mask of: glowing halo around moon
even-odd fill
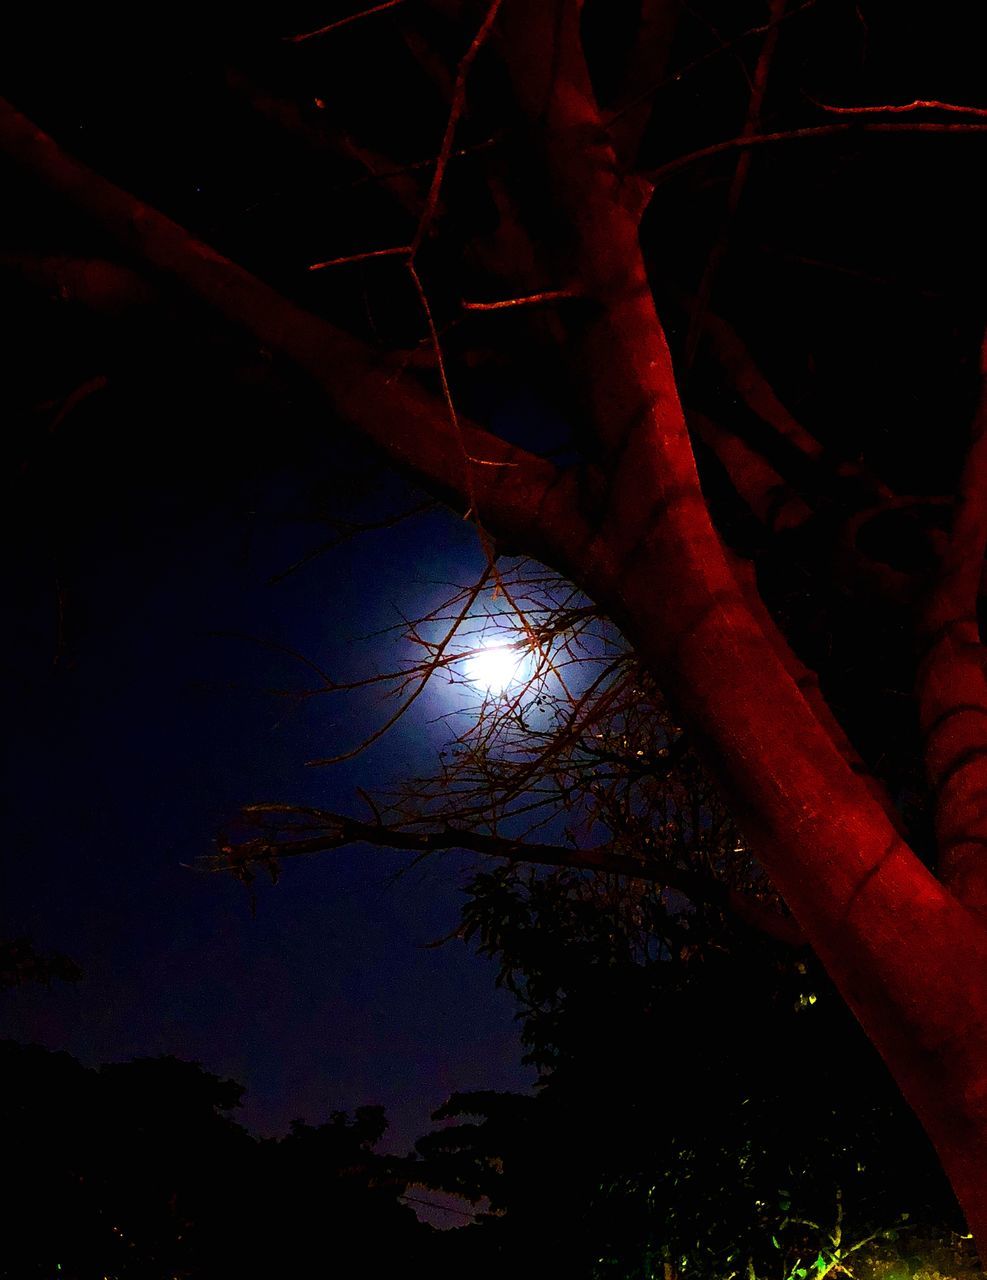
[[[525,678],[530,661],[528,656],[514,645],[492,640],[484,642],[463,663],[463,673],[470,684],[486,695],[498,696],[508,691],[510,687]]]

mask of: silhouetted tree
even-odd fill
[[[373,1152],[387,1125],[381,1107],[358,1108],[353,1118],[336,1112],[325,1125],[310,1126],[298,1120],[284,1139],[257,1140],[231,1118],[244,1089],[193,1064],[166,1057],[86,1069],[66,1054],[0,1041],[0,1134],[6,1162],[5,1225],[0,1275],[11,1278],[65,1276],[65,1280],[207,1278],[276,1274],[316,1264],[335,1275],[356,1277],[409,1265],[431,1266],[432,1234],[400,1200],[409,1179],[410,1162]]]

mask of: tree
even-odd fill
[[[435,1184],[474,1198],[483,1193],[501,1215],[481,1220],[488,1253],[501,1269],[516,1268],[533,1247],[543,1267],[553,1258],[574,1275],[649,1276],[667,1270],[713,1277],[742,1274],[795,1276],[800,1266],[819,1279],[845,1265],[856,1275],[899,1273],[903,1256],[925,1263],[960,1219],[932,1150],[876,1056],[812,957],[738,928],[706,925],[696,912],[666,902],[657,890],[639,900],[644,918],[635,929],[616,903],[579,872],[553,874],[517,868],[481,874],[472,885],[466,922],[501,963],[502,980],[517,996],[525,1041],[540,1073],[536,1097],[483,1093],[453,1097],[435,1118],[457,1120],[418,1142]]]
[[[983,327],[967,281],[981,263],[971,160],[986,130],[962,6],[918,29],[880,6],[708,6],[697,15],[672,3],[391,3],[295,32],[273,52],[269,26],[243,36],[222,86],[195,60],[198,94],[177,101],[164,56],[152,77],[171,88],[149,119],[216,139],[249,108],[305,161],[334,175],[307,187],[315,214],[360,191],[334,230],[365,238],[300,258],[325,224],[315,215],[295,237],[272,215],[261,251],[240,230],[212,237],[257,265],[258,276],[79,160],[11,106],[0,124],[3,152],[54,197],[54,207],[74,210],[164,291],[178,285],[316,385],[344,421],[426,489],[474,520],[494,574],[505,553],[531,555],[570,581],[618,627],[691,735],[764,869],[930,1135],[983,1253],[987,1237],[987,888],[983,854],[987,697],[977,613],[987,528],[987,413],[976,367]],[[129,122],[119,144],[87,140],[87,156],[195,225],[185,172],[150,168]],[[570,429],[553,442],[540,427],[512,433],[495,419],[503,367],[517,368]],[[19,254],[16,269],[63,289],[133,298],[138,286],[115,265],[80,272],[72,258]],[[28,38],[14,83],[21,100],[64,138],[76,110],[64,89],[49,101],[30,78],[42,56]],[[112,126],[123,105],[95,91],[94,118]],[[814,271],[847,278],[847,294],[804,283]],[[397,115],[371,82],[368,68],[403,95]],[[871,362],[878,376],[855,398],[849,384]],[[230,57],[230,33],[218,23],[210,46]],[[866,359],[836,333],[856,326]],[[897,430],[882,433],[877,415],[898,416]],[[189,37],[183,30],[166,47],[177,56]]]
[[[0,1048],[5,1084],[0,1120],[9,1166],[17,1173],[8,1192],[8,1222],[0,1274],[5,1277],[64,1275],[72,1280],[100,1277],[156,1277],[252,1274],[305,1265],[318,1256],[344,1276],[416,1263],[433,1274],[439,1240],[400,1199],[416,1173],[415,1162],[374,1151],[387,1125],[382,1107],[359,1107],[352,1118],[339,1111],[317,1126],[297,1120],[284,1138],[257,1139],[234,1120],[244,1087],[209,1073],[197,1064],[163,1056],[87,1069],[68,1055],[3,1041]]]

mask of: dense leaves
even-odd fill
[[[350,1265],[348,1257],[370,1259],[383,1271],[425,1254],[430,1233],[398,1199],[406,1184],[400,1161],[373,1153],[387,1124],[379,1107],[366,1107],[313,1127],[300,1121],[280,1140],[257,1140],[231,1118],[244,1089],[176,1058],[146,1059],[89,1070],[68,1056],[2,1041],[0,1045],[0,1135],[8,1174],[0,1274],[5,1278],[152,1280],[277,1275],[315,1259],[342,1276],[366,1275],[366,1262]]]
[[[853,1263],[913,1257],[929,1237],[963,1230],[955,1203],[927,1140],[864,1036],[809,953],[786,950],[723,927],[711,932],[691,913],[655,894],[649,901],[652,948],[632,933],[607,896],[573,873],[549,877],[503,872],[474,880],[466,914],[468,926],[502,962],[502,978],[518,995],[525,1039],[542,1073],[537,1098],[476,1094],[454,1097],[437,1118],[459,1120],[422,1140],[418,1147],[448,1189],[488,1198],[503,1215],[483,1227],[505,1264],[519,1265],[534,1246],[539,1257],[564,1259],[571,1275],[649,1278],[666,1263],[685,1273],[711,1277],[748,1273],[786,1277],[822,1257],[827,1269],[859,1245]]]

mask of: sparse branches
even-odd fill
[[[396,791],[371,797],[372,822],[289,803],[253,804],[242,812],[249,833],[237,841],[226,840],[210,867],[230,870],[249,883],[255,867],[276,874],[283,859],[324,852],[361,842],[423,856],[453,849],[540,867],[592,872],[602,878],[594,892],[611,896],[614,909],[633,914],[639,891],[634,885],[664,885],[704,911],[716,911],[789,944],[802,938],[752,863],[748,851],[648,675],[639,669],[612,626],[565,581],[521,560],[453,593],[420,618],[401,623],[391,636],[401,648],[419,651],[422,657],[387,674],[367,676],[365,689],[384,687],[401,705],[363,744],[334,758],[343,760],[370,746],[431,684],[430,705],[451,728],[436,774],[413,778]],[[324,675],[323,692],[352,692],[361,682],[333,685],[317,663],[312,668]],[[488,675],[491,653],[503,661]]]
[[[397,710],[381,725],[354,747],[333,756],[308,761],[310,766],[319,767],[337,764],[359,755],[391,729],[407,712],[423,692],[434,674],[443,664],[448,646],[456,635],[463,621],[467,618],[486,581],[485,573],[468,594],[459,613],[421,669],[403,673],[399,691],[402,700]],[[405,688],[410,685],[412,690],[405,695]]]

